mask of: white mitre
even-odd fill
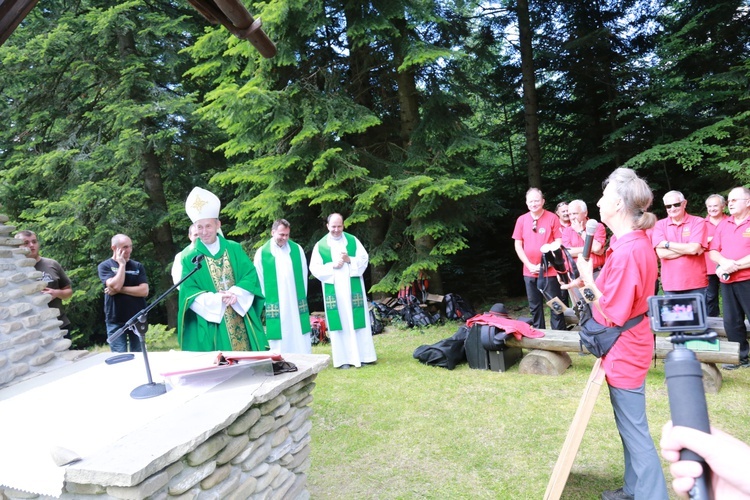
[[[210,218],[218,219],[221,207],[221,203],[219,199],[216,195],[209,191],[199,187],[195,187],[190,193],[185,204],[185,209],[187,214],[193,223],[199,220]]]

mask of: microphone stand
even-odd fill
[[[192,260],[196,267],[147,306],[147,307],[137,313],[125,323],[125,325],[114,333],[107,341],[110,345],[115,340],[128,331],[136,335],[140,340],[142,352],[146,370],[148,383],[139,386],[131,391],[130,396],[135,399],[145,399],[155,397],[166,393],[166,387],[164,383],[154,383],[153,381],[148,358],[145,338],[145,334],[147,330],[147,314],[152,309],[181,284],[201,268],[204,255],[198,255]]]

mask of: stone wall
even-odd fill
[[[20,241],[12,237],[16,227],[6,225],[9,219],[4,215],[0,215],[0,388],[14,381],[20,380],[47,368],[55,362],[66,362],[69,358],[67,352],[71,344],[70,340],[63,337],[65,332],[60,330],[61,322],[57,320],[58,310],[49,308],[47,304],[51,300],[51,296],[40,293],[45,286],[44,282],[38,280],[42,274],[34,269],[35,260],[26,256],[26,250],[20,247]]]
[[[161,469],[138,484],[126,487],[66,481],[62,499],[147,499],[161,500],[178,499],[182,500],[203,499],[228,500],[251,499],[308,499],[306,472],[310,466],[310,438],[313,391],[316,373],[290,386],[268,401],[255,404],[222,429],[184,455],[170,462],[166,457]],[[0,487],[0,499],[46,498],[42,496]]]

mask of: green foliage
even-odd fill
[[[0,116],[7,126],[0,130],[0,191],[8,213],[19,228],[35,230],[40,235],[42,254],[59,260],[73,280],[75,293],[68,308],[78,328],[82,345],[103,335],[102,286],[96,275],[96,264],[110,256],[110,238],[117,233],[129,234],[134,243],[134,258],[146,264],[153,292],[164,291],[164,271],[174,253],[170,226],[172,219],[166,197],[183,200],[189,186],[200,179],[201,170],[193,166],[207,157],[203,128],[190,120],[194,106],[190,88],[179,80],[186,57],[178,55],[196,27],[191,20],[195,13],[164,2],[85,2],[73,5],[43,0],[8,42],[0,48],[3,70],[0,74]],[[183,214],[179,225],[186,225]]]
[[[170,328],[166,325],[162,324],[150,324],[146,336],[146,344],[148,351],[156,352],[159,351],[180,350],[177,338],[176,328]]]
[[[415,80],[417,71],[421,76],[453,52],[445,42],[437,46],[432,40],[415,38],[401,65],[392,56],[402,41],[401,20],[412,15],[410,23],[433,21],[435,5],[394,4],[389,6],[370,6],[381,14],[361,17],[336,3],[322,3],[309,5],[285,4],[287,18],[301,20],[291,31],[287,25],[276,26],[275,39],[284,54],[294,53],[301,64],[289,68],[284,55],[262,66],[257,56],[226,51],[233,39],[218,43],[216,32],[209,32],[188,51],[197,63],[188,74],[195,78],[210,78],[215,84],[197,113],[225,130],[228,139],[219,147],[235,162],[211,180],[217,184],[234,186],[236,198],[226,208],[237,221],[234,234],[259,234],[275,219],[282,216],[295,222],[290,212],[305,221],[335,211],[342,212],[371,252],[371,261],[385,277],[374,284],[372,291],[393,292],[425,270],[436,274],[449,257],[467,246],[463,233],[472,214],[457,207],[484,191],[464,175],[463,167],[476,149],[469,132],[446,106],[456,98],[433,91],[421,91],[423,102],[418,111],[426,115],[408,137],[385,133],[385,127],[397,128],[399,90],[394,76],[399,73]],[[367,56],[358,50],[320,55],[308,53],[306,47],[318,45],[323,31],[346,37],[354,48],[367,50]],[[343,76],[348,68],[358,67],[384,83],[380,96],[370,87],[357,87]],[[295,229],[295,239],[312,242],[321,235],[322,226]],[[281,3],[265,5],[259,14],[265,19],[274,18]],[[249,80],[244,77],[240,69],[250,65],[258,69]],[[402,227],[397,233],[383,228]]]
[[[188,5],[165,0],[81,1],[42,0],[0,50],[0,197],[13,224],[39,232],[43,254],[59,260],[73,278],[75,294],[68,307],[84,343],[103,337],[102,292],[94,267],[109,255],[109,238],[120,231],[134,239],[134,257],[147,265],[153,295],[166,290],[172,255],[187,243],[184,199],[192,186],[209,184],[224,202],[223,228],[250,249],[265,240],[272,220],[282,216],[293,223],[293,236],[308,252],[325,231],[324,216],[337,211],[370,251],[372,292],[391,293],[426,271],[436,292],[457,291],[470,296],[510,289],[521,281],[510,235],[529,181],[524,109],[516,33],[518,20],[512,3],[414,1],[366,2],[279,0],[246,4],[278,46],[278,56],[265,60],[248,44],[219,27],[211,27]],[[548,205],[578,197],[589,203],[593,217],[601,181],[615,166],[636,166],[658,193],[680,188],[693,202],[748,182],[748,104],[750,13],[742,0],[627,2],[531,2],[543,173],[541,178]],[[156,322],[173,322],[169,302],[154,311]]]

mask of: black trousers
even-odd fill
[[[750,318],[750,280],[747,280],[738,282],[721,284],[721,291],[723,299],[724,312],[723,319],[723,324],[729,341],[737,342],[741,345],[739,354],[741,361],[747,360],[750,349],[750,345],[747,338],[747,330],[744,322],[746,318]]]
[[[536,328],[546,328],[546,324],[544,314],[544,310],[547,301],[540,291],[541,288],[550,298],[557,297],[561,297],[561,292],[560,285],[556,277],[532,277],[524,276],[525,286],[531,315],[533,321],[532,325]],[[551,329],[564,330],[566,329],[564,314],[558,314],[551,310]]]
[[[706,305],[707,309],[706,314],[711,317],[721,317],[719,302],[720,284],[720,278],[715,274],[710,274],[708,277],[708,286],[706,296]]]

